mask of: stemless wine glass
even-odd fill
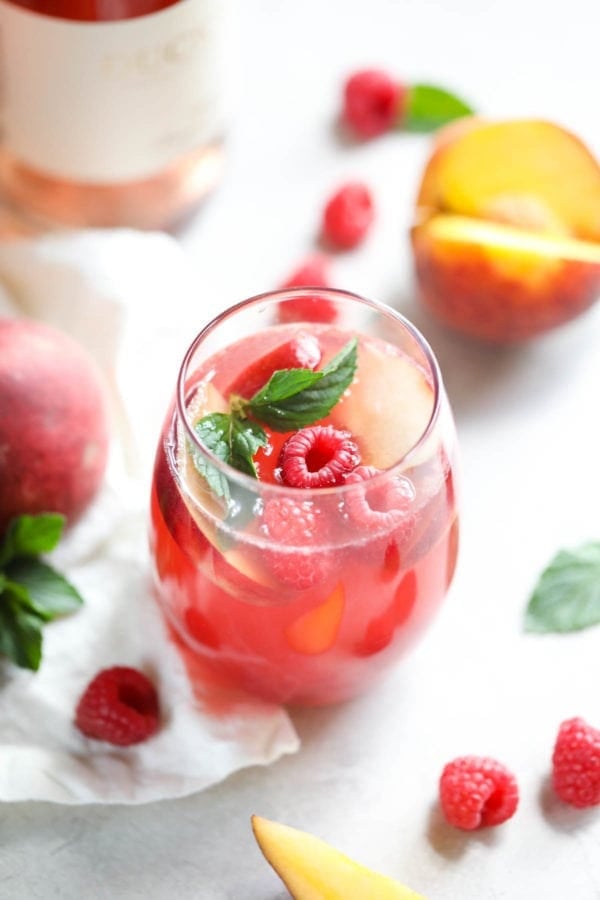
[[[199,333],[182,362],[174,404],[168,413],[157,451],[151,506],[154,577],[158,601],[186,654],[201,660],[231,684],[273,701],[312,705],[338,702],[363,692],[415,642],[435,614],[452,580],[457,554],[458,526],[455,492],[455,430],[436,361],[424,338],[406,319],[388,307],[346,292],[323,289],[297,289],[270,293],[246,300],[222,313]],[[336,366],[357,340],[357,367],[330,411],[314,408],[321,418],[299,429],[308,451],[300,456],[301,484],[288,485],[282,465],[292,447],[289,424],[266,423],[247,400],[278,370],[306,368],[325,373]],[[304,487],[303,476],[317,482],[340,441],[350,439],[355,449],[332,485]],[[315,313],[328,322],[293,321],[301,308]],[[263,434],[265,446],[248,439],[248,434]]]

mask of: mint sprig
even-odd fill
[[[402,123],[403,128],[408,131],[419,132],[430,132],[454,120],[474,113],[473,108],[461,98],[442,87],[429,84],[412,84],[409,90],[406,103],[406,111]]]
[[[563,633],[581,630],[600,623],[600,542],[587,542],[573,549],[560,550],[552,559],[541,575],[530,597],[525,614],[525,631],[540,633],[557,632]]]
[[[253,458],[258,449],[267,444],[267,436],[261,426],[249,420],[244,420],[233,414],[221,413],[212,413],[202,418],[195,426],[196,433],[202,442],[217,458],[239,470],[256,478],[257,474]],[[229,484],[223,474],[209,461],[196,451],[193,456],[194,463],[198,471],[205,477],[211,488],[218,495],[230,500]]]
[[[65,520],[62,515],[49,513],[34,516],[26,515],[13,518],[0,545],[0,652],[21,667],[38,670],[42,656],[42,626],[47,622],[76,610],[83,601],[78,591],[58,571],[38,557],[54,549],[62,536]]]
[[[27,515],[22,515],[13,519],[10,523],[4,538],[0,546],[0,566],[3,566],[12,559],[16,559],[20,557],[34,557],[51,551],[59,542],[64,526],[64,516],[57,514],[43,514],[35,516]]]
[[[273,373],[267,383],[248,400],[238,396],[230,397],[230,413],[210,413],[196,422],[195,431],[204,446],[222,461],[252,477],[257,478],[254,456],[258,449],[268,444],[268,437],[261,423],[278,432],[294,431],[307,426],[328,415],[353,380],[357,365],[357,341],[354,337],[338,352],[322,370],[315,371],[304,368],[281,369]],[[226,478],[213,464],[199,453],[192,450],[192,458],[195,466],[217,495],[230,501],[230,489]]]
[[[305,369],[289,369],[275,372],[264,387],[257,392],[247,403],[246,410],[259,420],[279,432],[287,432],[305,427],[328,415],[352,381],[356,370],[357,360],[357,339],[351,339],[323,370],[316,371]]]

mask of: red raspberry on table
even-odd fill
[[[120,746],[126,746],[142,742],[151,737],[159,728],[159,704],[156,689],[150,680],[141,672],[133,668],[122,666],[114,666],[100,671],[91,681],[81,697],[76,708],[75,721],[76,726],[85,736]]]
[[[338,189],[331,197],[324,208],[322,220],[322,235],[333,246],[340,249],[351,249],[359,245],[366,236],[375,218],[375,210],[374,203],[370,190],[365,184],[358,182],[349,182]]]
[[[329,530],[328,522],[321,510],[310,501],[299,502],[289,497],[269,499],[265,504],[263,516],[263,526],[267,534],[276,547],[265,551],[265,559],[275,575],[287,586],[300,590],[305,590],[323,582],[331,571],[332,555],[329,551],[315,549],[326,542]],[[302,548],[306,548],[307,552],[302,552]]]
[[[278,461],[282,482],[287,486],[310,489],[334,486],[342,483],[345,476],[359,464],[360,458],[358,447],[349,432],[340,430],[331,425],[322,426],[318,425],[301,429],[290,436],[283,445]]]
[[[559,729],[554,748],[552,760],[552,783],[557,796],[566,803],[578,808],[584,808],[600,804],[600,730],[593,728],[582,718],[576,717],[562,722]]]
[[[391,129],[403,117],[407,88],[383,70],[373,69],[356,71],[347,80],[344,87],[344,92],[342,118],[357,135],[363,138],[375,137]]]
[[[516,811],[519,798],[518,787],[515,777],[505,766],[493,758],[472,756],[457,757],[444,767],[439,784],[439,793],[442,810],[448,822],[455,827],[465,830],[473,830],[481,827],[498,825],[509,819]]]
[[[329,269],[330,261],[329,257],[324,254],[313,254],[305,259],[288,277],[280,286],[281,290],[296,287],[330,287]]]
[[[278,320],[282,323],[304,321],[329,323],[334,321],[337,317],[336,305],[327,298],[307,292],[298,292],[297,296],[279,304],[278,311]],[[281,290],[304,287],[324,288],[331,287],[329,272],[330,259],[324,254],[313,254],[305,259],[303,263],[292,272],[289,276],[280,286]]]

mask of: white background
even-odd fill
[[[436,350],[456,417],[463,458],[463,540],[457,577],[443,612],[421,646],[371,695],[342,707],[293,714],[303,745],[301,751],[269,768],[244,771],[218,787],[184,800],[133,807],[61,807],[43,803],[5,807],[0,818],[0,898],[171,898],[203,900],[279,900],[286,895],[254,844],[248,820],[253,812],[310,830],[364,863],[402,880],[433,900],[594,900],[600,896],[600,810],[580,813],[555,802],[546,782],[555,732],[562,718],[581,714],[600,727],[600,629],[570,636],[536,637],[522,634],[521,620],[528,593],[540,569],[558,548],[600,536],[597,415],[600,380],[600,310],[522,349],[493,350],[469,343],[438,328],[415,304],[407,236],[416,184],[430,147],[428,138],[394,134],[360,146],[343,143],[334,125],[342,79],[353,68],[378,64],[409,80],[429,80],[453,87],[489,116],[547,116],[573,129],[599,154],[598,53],[600,14],[596,0],[572,0],[566,5],[519,0],[368,0],[303,0],[253,0],[239,4],[238,105],[230,130],[226,180],[180,237],[199,278],[198,325],[225,304],[275,285],[313,244],[319,211],[326,194],[348,175],[371,183],[380,209],[376,227],[365,246],[336,260],[336,284],[393,304],[417,322]],[[436,808],[436,782],[444,762],[461,753],[489,753],[511,766],[519,779],[522,801],[515,818],[499,829],[466,836],[445,826]]]

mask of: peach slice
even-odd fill
[[[514,120],[494,122],[471,118],[440,132],[430,159],[425,168],[417,198],[416,222],[412,234],[417,279],[424,301],[444,322],[469,334],[489,340],[506,341],[525,339],[567,321],[589,306],[600,294],[597,252],[600,247],[600,164],[575,135],[553,123],[540,120]]]
[[[358,375],[350,389],[351,397],[344,398],[332,409],[331,420],[337,427],[349,430],[358,440],[363,465],[371,465],[381,469],[389,468],[404,457],[415,445],[426,430],[434,410],[433,388],[427,379],[423,370],[406,356],[387,352],[382,346],[373,341],[359,348]],[[365,422],[370,424],[365,430]]]
[[[338,584],[326,600],[321,604],[311,609],[292,622],[286,629],[286,639],[293,650],[304,655],[317,655],[327,651],[335,642],[341,623],[344,606],[344,590],[342,585]]]
[[[459,322],[463,331],[492,341],[509,341],[527,338],[573,317],[590,305],[600,294],[600,244],[559,237],[454,215],[438,215],[412,230],[415,264],[423,301],[441,320],[452,326]]]
[[[356,862],[311,834],[290,827],[255,815],[252,819],[253,832],[262,853],[284,883],[294,900],[424,900],[424,898],[396,881],[375,872]]]

